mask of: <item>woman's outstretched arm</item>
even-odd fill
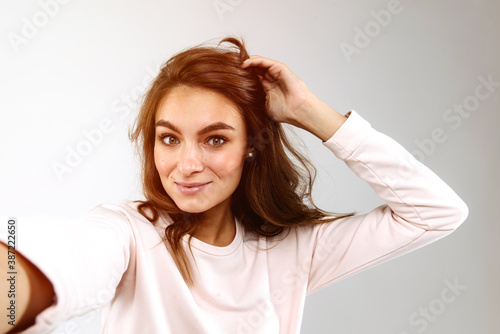
[[[6,317],[0,324],[0,333],[17,333],[27,328],[33,324],[37,315],[52,304],[54,296],[54,290],[52,285],[45,275],[33,264],[29,261],[20,253],[16,251],[15,256],[15,268],[17,274],[12,276],[6,273],[10,272],[7,261],[9,248],[2,242],[0,242],[0,264],[3,276],[0,283],[1,291],[1,302],[0,306],[2,310],[14,309],[15,313],[13,318]],[[7,310],[8,314],[12,313]]]
[[[113,299],[117,288],[133,256],[135,241],[129,216],[116,206],[101,204],[79,219],[58,216],[31,216],[19,217],[19,224],[22,231],[22,243],[16,244],[16,267],[18,274],[16,297],[25,299],[19,305],[24,310],[22,319],[18,312],[15,319],[20,322],[18,326],[26,327],[23,332],[34,334],[51,333],[63,322],[105,306]],[[20,255],[22,253],[24,273],[19,270]],[[0,241],[8,245],[6,238],[2,235]]]

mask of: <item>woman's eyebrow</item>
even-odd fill
[[[218,122],[211,124],[198,131],[197,135],[201,135],[217,130],[235,130],[235,128],[225,123],[221,122]],[[160,126],[168,128],[180,134],[182,133],[176,126],[169,121],[167,120],[160,120],[155,124],[155,128],[156,127]]]

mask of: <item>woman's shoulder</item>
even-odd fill
[[[137,241],[139,239],[145,242],[157,243],[165,225],[169,220],[161,215],[156,222],[151,222],[142,214],[139,208],[141,201],[125,201],[116,203],[102,203],[98,205],[91,210],[83,217],[84,223],[89,223],[99,228],[107,228],[118,229],[123,233],[127,234]],[[149,215],[146,210],[146,215]]]
[[[139,204],[135,201],[122,201],[124,202],[112,203],[101,203],[92,208],[84,217],[94,216],[105,216],[118,218],[119,217],[135,216],[139,213],[137,208]]]
[[[116,224],[128,224],[134,226],[139,226],[143,225],[152,226],[153,224],[142,214],[141,214],[139,209],[140,201],[132,201],[128,200],[123,202],[113,203],[102,203],[96,206],[80,219],[87,221],[101,221],[112,222]]]

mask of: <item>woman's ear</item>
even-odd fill
[[[249,147],[247,151],[246,159],[249,161],[253,159],[255,155],[255,149],[253,147]]]

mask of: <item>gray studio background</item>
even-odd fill
[[[500,29],[500,1],[413,0],[389,1],[221,0],[73,1],[51,0],[12,2],[2,0],[0,11],[0,186],[0,215],[4,217],[43,214],[79,217],[100,203],[139,199],[140,193],[137,162],[126,131],[137,110],[137,100],[163,61],[181,49],[231,33],[245,36],[250,52],[282,61],[303,78],[313,92],[341,113],[355,109],[377,129],[393,137],[444,179],[469,205],[470,217],[455,233],[429,246],[341,281],[309,296],[305,308],[302,333],[441,334],[498,333],[500,305],[499,229],[497,216],[499,201],[500,51],[498,36]],[[369,187],[359,180],[313,136],[297,129],[319,171],[315,194],[318,206],[331,211],[364,213],[381,204]],[[99,333],[100,313],[94,312],[62,324],[56,333]],[[86,134],[98,129],[102,134],[102,139],[85,147]],[[67,164],[68,154],[79,147],[84,154]],[[450,285],[460,286],[452,293],[443,291]],[[2,217],[1,233],[5,233],[5,221]],[[46,242],[58,242],[57,234]],[[24,231],[19,227],[19,244]]]

